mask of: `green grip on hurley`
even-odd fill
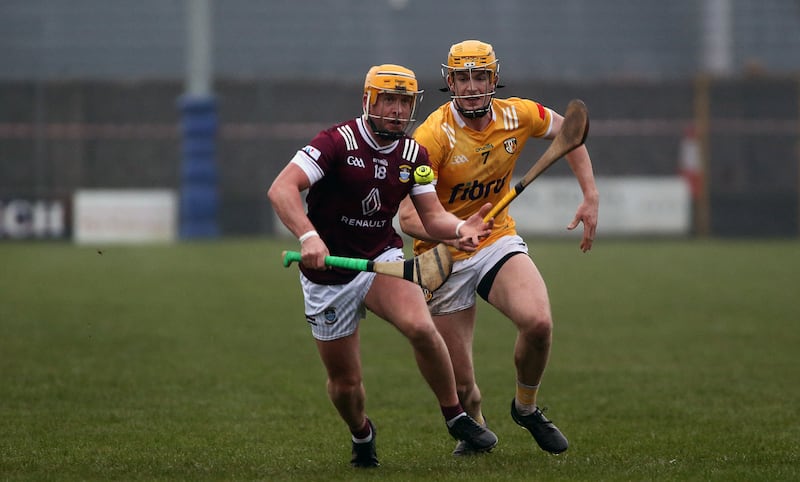
[[[325,266],[335,267],[358,271],[372,271],[372,261],[364,259],[353,258],[337,256],[325,256]],[[283,263],[284,267],[288,267],[293,262],[301,262],[301,253],[296,251],[283,251]]]
[[[368,260],[363,259],[335,256],[326,256],[325,261],[326,266],[336,267],[341,268],[358,271],[372,271],[372,262]]]
[[[286,267],[290,266],[292,262],[301,262],[301,253],[296,251],[283,251],[282,255],[283,261],[283,266]]]

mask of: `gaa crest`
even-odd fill
[[[512,154],[516,151],[517,147],[517,141],[516,137],[511,137],[513,138],[506,139],[503,143],[505,149],[507,153]]]

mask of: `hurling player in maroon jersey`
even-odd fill
[[[419,370],[437,398],[450,435],[481,452],[488,452],[497,444],[497,437],[466,414],[458,401],[453,370],[444,341],[435,328],[420,287],[406,280],[373,273],[326,269],[324,261],[326,255],[366,258],[376,261],[394,261],[403,259],[402,240],[391,224],[401,202],[409,193],[428,233],[440,239],[458,239],[464,250],[474,250],[482,238],[490,233],[492,223],[483,223],[482,218],[490,210],[490,204],[465,221],[445,211],[438,199],[432,184],[416,184],[413,173],[416,167],[429,164],[426,150],[405,134],[413,120],[420,91],[413,71],[397,65],[386,64],[370,68],[365,80],[361,117],[341,123],[321,132],[296,154],[271,185],[268,195],[277,216],[300,241],[302,258],[300,279],[304,297],[304,311],[328,376],[327,391],[330,399],[352,434],[352,465],[356,467],[374,467],[379,465],[375,447],[375,426],[366,414],[359,344],[359,321],[365,318],[367,309],[395,326],[411,343]],[[307,213],[300,194],[307,190]]]

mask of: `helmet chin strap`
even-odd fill
[[[457,99],[454,99],[455,106],[459,113],[465,117],[471,119],[480,118],[486,115],[491,109],[492,102],[492,98],[490,98],[488,104],[484,107],[478,109],[468,110],[464,109],[460,104]]]
[[[486,115],[490,110],[491,104],[491,100],[486,107],[479,109],[469,110],[463,109],[456,100],[456,109],[465,117],[471,119],[480,118]]]

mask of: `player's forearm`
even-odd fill
[[[451,240],[459,237],[464,233],[459,233],[457,228],[462,227],[461,219],[450,213],[442,209],[441,212],[426,216],[423,228],[425,237],[420,239],[437,242]]]
[[[598,202],[599,198],[599,194],[596,186],[591,159],[585,146],[580,146],[565,156],[568,163],[579,184],[585,200],[592,202]]]
[[[295,237],[299,237],[308,232],[314,230],[314,226],[308,218],[305,213],[302,201],[299,192],[295,189],[286,189],[284,186],[279,188],[274,185],[268,192],[268,197],[277,216]]]
[[[434,193],[426,193],[405,199],[400,211],[401,230],[418,239],[435,242],[447,241],[466,236],[476,235],[476,223],[468,224],[464,221],[444,208]],[[402,226],[405,222],[408,231]]]
[[[407,235],[417,239],[430,241],[434,241],[425,229],[418,217],[414,220],[410,220],[406,217],[400,216],[400,226],[402,231]]]
[[[440,241],[431,236],[426,229],[413,203],[410,198],[406,198],[401,205],[398,218],[401,230],[407,235],[417,239],[434,242]]]

